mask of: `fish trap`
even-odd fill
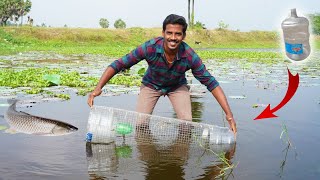
[[[131,144],[138,141],[142,141],[146,142],[148,141],[166,146],[178,143],[193,143],[226,144],[231,144],[235,142],[233,131],[226,127],[221,127],[202,123],[198,123],[174,118],[169,118],[120,109],[110,107],[98,106],[93,106],[91,109],[88,120],[86,142],[99,143],[121,142],[127,144]]]

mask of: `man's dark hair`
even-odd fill
[[[183,26],[183,34],[186,35],[186,32],[188,24],[186,22],[185,18],[182,16],[180,16],[175,14],[171,14],[167,16],[163,22],[163,31],[165,31],[167,23],[168,24],[178,24]]]

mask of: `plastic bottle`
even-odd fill
[[[211,144],[231,144],[235,142],[234,135],[230,129],[226,127],[222,127],[218,128],[210,128],[210,130],[209,139]]]
[[[309,42],[309,35],[310,37],[309,28],[309,22],[307,18],[303,17],[298,17],[297,14],[296,9],[291,9],[291,13],[289,17],[284,20],[281,25],[282,27],[285,46],[286,54],[289,59],[296,61],[300,61],[306,59],[309,55],[311,50]]]
[[[113,116],[113,111],[109,109],[100,108],[95,106],[91,109],[89,116],[87,128],[86,140],[87,142],[98,143],[109,143],[115,140],[115,133],[113,129],[113,123],[115,120]]]

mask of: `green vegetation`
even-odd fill
[[[198,53],[200,57],[201,57],[204,59],[228,59],[232,58],[249,59],[258,59],[256,60],[265,59],[279,58],[282,56],[278,53],[274,52],[266,52],[248,51],[199,51]]]
[[[0,27],[0,55],[13,54],[31,51],[38,51],[70,55],[75,54],[79,55],[88,54],[101,54],[109,57],[116,58],[120,57],[129,52],[137,46],[150,39],[161,35],[161,28],[152,28],[148,29],[142,28],[114,29],[96,29],[74,28],[52,28],[23,26],[24,27]],[[224,30],[207,30],[199,28],[187,31],[187,37],[185,41],[194,48],[202,59],[214,59],[217,61],[222,61],[233,59],[244,59],[248,62],[252,62],[275,63],[282,59],[281,53],[269,51],[264,52],[256,51],[239,51],[235,48],[280,48],[279,34],[276,32],[265,32],[261,31],[243,32]],[[32,88],[24,91],[30,94],[49,93],[43,90],[44,87],[57,86],[67,86],[76,88],[78,95],[85,95],[92,90],[98,81],[97,77],[84,76],[76,72],[71,72],[66,70],[42,68],[32,68],[24,70],[16,71],[10,69],[0,69],[0,86],[14,87],[28,87]],[[137,86],[141,85],[141,77],[145,72],[145,68],[141,68],[136,73],[130,74],[121,73],[112,78],[109,83],[128,86]],[[313,37],[315,47],[320,48],[320,39],[318,35]],[[10,65],[11,61],[0,60],[2,64]],[[209,48],[215,48],[214,50]]]
[[[64,86],[75,87],[86,87],[91,86],[96,84],[98,81],[93,78],[88,78],[82,77],[79,73],[74,71],[72,72],[67,72],[63,70],[55,68],[56,69],[40,68],[31,68],[20,71],[15,71],[11,69],[0,69],[0,86],[14,87],[31,87],[38,88],[49,87],[57,84],[53,81],[48,80],[47,76],[60,76],[60,85]]]
[[[21,52],[34,51],[56,52],[62,54],[100,54],[115,58],[120,57],[129,52],[137,46],[150,39],[161,35],[162,30],[159,28],[152,28],[148,29],[140,28],[116,29],[96,29],[74,28],[58,28],[30,27],[27,26],[23,27],[4,27],[0,28],[0,55],[13,54]],[[214,30],[197,29],[188,31],[185,41],[199,53],[203,59],[212,58],[224,58],[237,57],[241,57],[245,56],[244,52],[239,52],[230,50],[229,52],[220,52],[204,49],[207,48],[277,48],[281,46],[279,43],[279,36],[277,32],[266,32],[260,31],[242,32],[223,30]],[[248,56],[261,57],[270,56],[275,57],[277,53],[270,54],[262,52],[255,52],[255,55]],[[316,43],[319,45],[319,39]]]
[[[125,29],[126,27],[126,23],[121,19],[119,19],[115,21],[114,26],[116,29]]]
[[[78,89],[78,95],[85,95],[93,90],[93,87],[97,84],[99,79],[97,77],[93,77],[87,76],[88,77],[81,76],[78,72],[74,71],[70,72],[60,69],[54,68],[55,69],[43,68],[29,68],[21,71],[10,69],[0,69],[0,86],[13,87],[11,88],[24,87],[29,87],[31,88],[24,91],[28,94],[36,94],[45,93],[57,97],[69,100],[70,96],[65,94],[54,94],[50,92],[44,90],[43,88],[57,85],[64,86],[73,87]],[[135,76],[127,76],[120,74],[114,77],[108,84],[114,84],[130,86],[137,86],[141,85],[141,77],[137,75]]]
[[[17,22],[19,20],[20,16],[21,18],[29,12],[30,12],[32,4],[30,0],[25,0],[27,1],[21,0],[1,0],[0,3],[0,25],[6,25],[9,19],[14,20],[14,22]]]
[[[310,22],[312,26],[312,32],[315,34],[320,35],[320,13],[316,13],[318,14],[312,14],[308,15],[310,20]]]
[[[111,84],[121,85],[130,86],[140,86],[141,84],[141,77],[137,75],[125,76],[127,75],[118,74],[118,75],[112,78],[108,83]]]
[[[105,18],[101,18],[99,22],[99,25],[103,28],[108,28],[109,26],[109,21]]]

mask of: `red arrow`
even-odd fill
[[[299,83],[299,75],[297,72],[296,76],[293,76],[287,67],[288,71],[289,79],[289,83],[288,88],[286,94],[284,98],[280,103],[280,104],[275,107],[276,108],[271,109],[269,104],[263,112],[253,120],[257,120],[267,118],[274,118],[279,116],[272,114],[280,109],[292,98],[296,91],[298,87]]]

